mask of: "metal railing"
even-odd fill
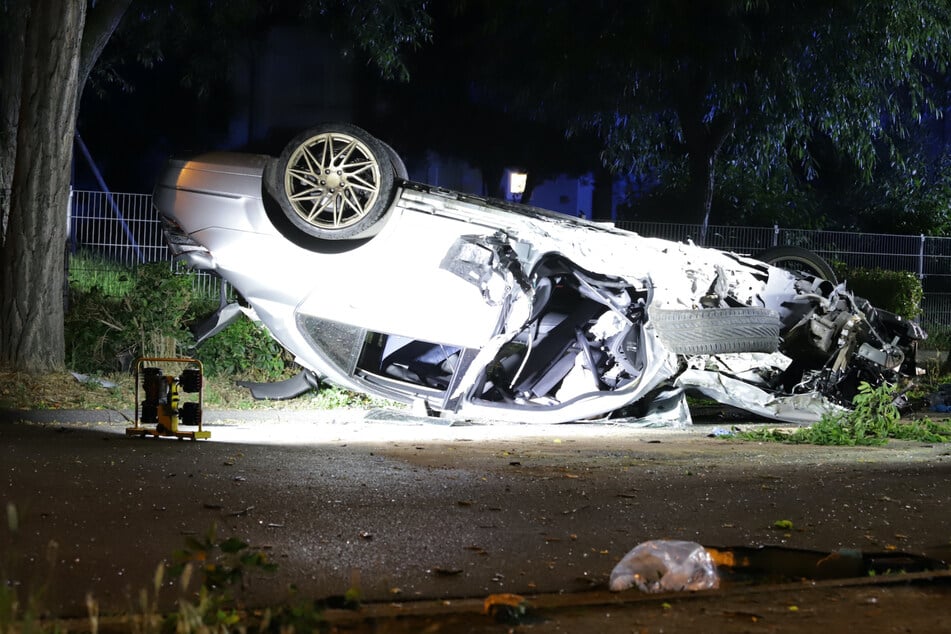
[[[841,262],[850,268],[875,268],[912,272],[921,278],[925,293],[921,321],[930,324],[951,325],[951,238],[910,235],[858,233],[794,229],[778,227],[740,227],[708,226],[705,246],[754,256],[770,247],[787,245],[803,247],[815,252],[831,262]],[[113,194],[78,190],[71,193],[69,216],[69,235],[70,253],[81,254],[86,257],[70,258],[72,266],[88,267],[84,272],[93,275],[95,267],[107,268],[116,264],[130,267],[142,263],[173,260],[163,240],[160,221],[148,194]],[[621,228],[646,236],[678,241],[697,240],[701,225],[623,221],[616,224]],[[217,297],[220,291],[218,277],[202,272],[196,278],[196,290],[203,295]]]
[[[709,226],[705,246],[754,256],[774,246],[795,246],[811,250],[830,262],[841,262],[848,268],[880,269],[912,272],[921,280],[925,294],[922,304],[921,322],[932,324],[951,325],[951,238],[916,235],[886,234],[794,229],[778,227],[753,227]],[[679,241],[696,240],[700,234],[701,225],[627,221],[621,221],[616,226],[645,236]]]
[[[94,191],[72,190],[68,212],[68,269],[72,275],[82,277],[89,285],[94,284],[106,295],[119,294],[129,286],[117,271],[148,263],[165,262],[174,270],[172,255],[163,237],[160,220],[152,205],[152,196],[148,194],[108,193]],[[195,293],[203,297],[218,298],[225,281],[205,271],[196,271],[193,276]]]

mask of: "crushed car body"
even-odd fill
[[[750,257],[653,238],[535,208],[453,192],[407,180],[405,168],[393,150],[356,126],[333,124],[311,128],[290,142],[280,157],[235,153],[213,153],[169,162],[153,194],[173,253],[194,267],[220,274],[240,295],[241,307],[225,306],[221,315],[247,314],[258,320],[315,377],[353,390],[424,407],[430,413],[453,418],[553,423],[612,416],[665,416],[689,422],[683,394],[694,391],[726,404],[781,421],[809,422],[849,404],[861,383],[897,382],[916,373],[915,351],[924,334],[915,323],[877,309],[822,276],[775,266]]]

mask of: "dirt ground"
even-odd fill
[[[338,631],[553,632],[774,631],[950,631],[948,573],[890,574],[859,579],[814,581],[795,574],[754,583],[726,583],[717,591],[659,596],[608,592],[605,585],[613,565],[636,544],[652,539],[687,539],[711,547],[778,547],[825,552],[845,550],[951,560],[951,446],[895,442],[876,448],[842,448],[746,442],[711,436],[717,424],[698,424],[684,430],[642,428],[619,424],[445,426],[408,419],[380,421],[342,413],[224,413],[209,425],[211,441],[126,438],[125,423],[102,414],[29,416],[7,412],[0,423],[0,501],[17,505],[19,530],[0,542],[6,581],[26,591],[44,576],[50,540],[58,544],[45,602],[52,616],[83,616],[87,592],[95,596],[105,614],[133,615],[139,591],[149,586],[158,563],[167,562],[188,536],[202,535],[214,524],[222,537],[236,536],[263,550],[279,567],[273,575],[251,575],[241,598],[251,608],[285,601],[292,583],[300,597],[321,598],[358,587],[365,604],[361,612],[328,612]],[[516,624],[499,623],[480,613],[486,596],[513,592],[527,598],[530,618]],[[167,581],[160,597],[164,609],[174,609],[176,589]]]

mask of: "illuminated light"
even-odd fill
[[[525,191],[527,180],[527,173],[511,171],[513,172],[509,172],[509,190],[510,194],[523,194]]]

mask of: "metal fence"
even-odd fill
[[[910,235],[791,229],[777,226],[760,227],[709,226],[704,246],[745,254],[755,255],[769,248],[779,246],[796,246],[811,250],[831,262],[841,262],[848,268],[880,269],[913,272],[922,282],[925,294],[922,304],[921,321],[931,324],[951,325],[951,238]],[[617,223],[619,227],[647,236],[679,241],[691,240],[699,243],[701,225],[626,221]]]
[[[160,219],[152,206],[152,196],[147,194],[113,193],[73,190],[70,196],[68,215],[68,268],[71,279],[81,279],[84,285],[98,287],[103,294],[112,295],[120,294],[130,286],[128,271],[138,265],[157,262],[167,262],[173,271],[172,256],[163,238]],[[218,297],[224,282],[217,277],[206,272],[196,272],[193,279],[196,293],[204,297]]]
[[[877,268],[912,272],[922,280],[925,292],[922,321],[929,324],[951,325],[951,238],[890,234],[857,233],[764,227],[709,226],[704,246],[753,255],[775,246],[798,246],[814,251],[829,261],[842,262],[848,267]],[[172,260],[171,255],[162,237],[160,221],[151,204],[151,196],[147,194],[113,194],[78,190],[71,193],[69,215],[70,268],[73,273],[91,277],[101,274],[105,277],[118,266],[128,268],[142,263]],[[623,221],[618,223],[619,227],[647,236],[679,241],[698,240],[701,230],[699,225]],[[217,296],[220,291],[218,278],[201,272],[196,278],[197,289],[202,295]]]

